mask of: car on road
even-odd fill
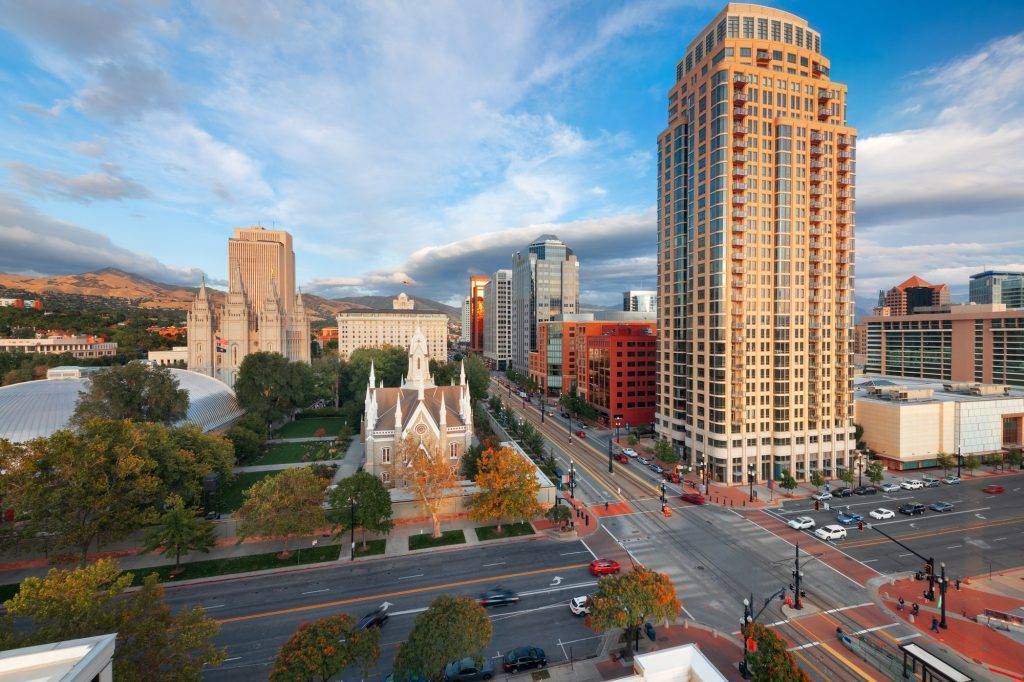
[[[661,466],[657,464],[652,462],[652,463],[648,465],[651,470],[658,474],[663,474],[664,470]]]
[[[944,484],[953,485],[960,484],[961,480],[958,476],[954,476],[950,475],[943,478],[942,481]]]
[[[641,464],[646,466],[650,464],[650,460],[643,457],[638,457],[637,459]]]
[[[579,438],[581,439],[585,439],[586,437],[586,433],[582,429],[578,429],[580,430],[575,431],[575,435]]]
[[[869,514],[872,518],[881,520],[895,518],[895,512],[890,509],[884,508],[877,508],[870,511]]]
[[[901,489],[901,487],[898,483],[892,482],[887,482],[879,486],[883,492],[895,492]]]
[[[680,498],[682,501],[697,505],[702,505],[706,503],[705,497],[699,493],[695,492],[686,492],[681,495]]]
[[[637,455],[636,451],[631,448],[625,448],[622,452],[628,457],[633,458],[637,457]]]
[[[842,539],[847,537],[847,530],[841,526],[832,524],[815,529],[814,535],[820,539],[825,540],[835,540]]]
[[[478,602],[482,607],[502,606],[517,603],[520,598],[514,591],[505,588],[495,587],[485,592],[479,597]]]
[[[850,497],[853,493],[851,488],[847,487],[839,487],[831,491],[833,497],[838,498]]]
[[[852,490],[855,495],[872,495],[877,494],[878,488],[872,485],[864,485],[856,487]]]
[[[462,681],[491,680],[494,676],[494,666],[490,658],[480,657],[467,657],[460,660],[451,662],[445,667],[444,678],[445,682],[456,681]]]
[[[822,501],[829,500],[833,497],[831,493],[826,491],[821,491],[823,492],[819,492],[811,497],[815,500]]]
[[[939,479],[929,476],[923,476],[921,480],[922,480],[924,487],[938,487],[940,483]]]
[[[925,510],[925,505],[918,503],[907,503],[900,506],[897,511],[902,514],[909,515],[918,515],[923,514]]]
[[[787,522],[787,525],[792,528],[799,530],[804,530],[814,528],[816,524],[813,518],[806,516],[800,516],[792,519]]]
[[[381,606],[373,611],[362,616],[357,623],[357,629],[363,630],[375,627],[380,628],[385,624],[389,617],[385,606]]]
[[[547,660],[545,652],[538,647],[527,646],[512,649],[503,657],[503,668],[506,673],[513,673],[535,668],[544,668],[547,664]]]
[[[921,489],[925,486],[921,480],[913,479],[904,479],[900,484],[901,488],[908,490],[914,490]]]
[[[621,453],[617,453],[614,457],[616,461],[617,461],[623,464],[629,464],[629,458],[625,454]]]
[[[614,560],[598,558],[593,560],[589,565],[589,569],[592,574],[596,576],[615,574],[621,571],[620,563]]]
[[[574,615],[582,617],[590,613],[589,600],[588,595],[573,597],[569,603],[569,608],[571,612]]]
[[[1005,492],[1005,488],[1000,485],[991,484],[984,487],[982,491],[989,494],[1000,494]]]
[[[864,517],[859,514],[850,512],[841,512],[837,514],[837,521],[842,525],[853,525],[862,522]]]
[[[933,504],[929,505],[929,509],[938,512],[951,512],[954,508],[951,503],[942,501],[931,503]]]
[[[518,396],[523,399],[524,399],[528,398],[528,394],[524,391],[518,391]]]

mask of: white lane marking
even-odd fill
[[[235,656],[237,657],[233,657],[224,659],[224,662],[229,662],[239,660],[243,659],[242,658],[241,656]]]
[[[872,558],[874,559],[868,559],[862,560],[862,563],[866,564],[870,563],[875,562],[879,559],[875,558]]]
[[[406,615],[426,611],[428,607],[421,607],[419,608],[409,609],[401,611],[392,612],[388,615],[391,617],[402,615]]]
[[[681,606],[682,610],[687,617],[691,620],[696,620],[692,614],[687,610],[685,606]]]
[[[581,550],[579,551],[569,552],[565,553],[561,553],[560,556],[568,556],[587,553],[590,551],[588,550]]]
[[[504,620],[516,616],[549,609],[563,607],[564,609],[567,605],[559,601],[558,603],[527,609],[505,613],[494,614],[488,617],[493,621]]]
[[[853,609],[861,608],[873,605],[873,602],[866,602],[858,604],[835,608],[821,612],[827,614],[835,613]]]
[[[917,632],[919,633],[915,633],[895,638],[899,641],[903,641],[919,637],[923,633]]]
[[[486,564],[483,565],[483,567],[491,567],[496,566],[503,565],[507,562],[501,561],[503,562],[498,562]]]
[[[425,574],[420,573],[422,574],[418,574],[407,576],[396,578],[399,580],[403,580],[415,578],[420,577],[421,577]]]
[[[789,648],[788,651],[798,651],[803,649],[810,648],[815,646],[819,646],[822,642],[816,641],[810,643]]]
[[[213,609],[222,608],[226,606],[226,604],[217,604],[215,605],[206,606],[202,607],[206,610],[210,610]]]
[[[830,511],[837,510],[847,507],[872,506],[879,506],[877,501],[852,502],[848,503],[836,500],[844,500],[849,498],[833,498],[822,502],[828,502],[830,506]],[[810,507],[797,509],[781,510],[776,513],[779,515],[806,514],[815,512],[812,504]],[[912,496],[892,498],[887,497],[886,499],[891,502],[908,499],[912,499]]]
[[[908,557],[906,556],[911,556],[914,554],[910,553],[904,553],[897,555],[897,558]]]
[[[850,634],[854,635],[854,636],[901,625],[902,624],[898,622],[888,624],[859,630]],[[788,651],[796,651],[822,645],[818,640],[810,643],[789,648]]]
[[[597,581],[589,581],[579,583],[560,585],[556,587],[551,587],[521,592],[518,594],[521,596],[530,596],[585,587],[589,587],[597,585]]]
[[[1007,539],[1006,537],[1002,537],[1000,538],[996,538],[992,541],[1003,541]]]
[[[329,588],[325,588],[321,589],[303,592],[300,594],[304,595],[315,594],[329,591]]]
[[[599,558],[596,555],[593,551],[586,543],[584,540],[580,539],[580,542],[592,556],[595,559]]]
[[[911,517],[904,519],[898,519],[890,521],[880,522],[876,523],[872,522],[872,526],[892,525],[892,524],[913,522],[914,523],[930,520],[939,519],[960,514],[972,513],[989,509],[991,507],[983,507],[966,510],[947,512],[941,514],[929,515],[918,517]]]
[[[947,549],[953,549],[960,548],[963,546],[959,544],[958,545],[948,546]]]
[[[638,565],[643,566],[642,562],[638,560],[636,556],[632,554],[623,541],[619,540],[607,527],[603,526],[600,528],[603,530],[628,554],[632,561]]]

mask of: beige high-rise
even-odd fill
[[[852,419],[852,327],[855,130],[846,125],[846,86],[829,80],[829,61],[821,52],[821,36],[796,15],[752,4],[728,4],[686,49],[667,99],[668,125],[658,139],[659,321],[659,389],[656,431],[676,444],[688,464],[709,467],[714,480],[735,484],[746,483],[751,472],[759,482],[787,471],[805,481],[815,469],[830,477],[849,465],[854,445]]]

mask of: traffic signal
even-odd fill
[[[864,523],[863,521],[859,521],[858,524],[858,530],[863,531],[864,529]]]
[[[933,570],[931,562],[926,562],[924,566],[924,571],[925,575],[929,577],[933,575]]]

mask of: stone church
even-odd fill
[[[398,446],[407,436],[423,444],[436,444],[458,471],[462,457],[471,445],[474,433],[470,394],[463,365],[457,385],[454,379],[451,386],[437,386],[429,370],[430,355],[426,336],[418,327],[410,340],[407,371],[399,387],[384,387],[382,381],[378,387],[372,364],[365,399],[365,409],[361,431],[366,453],[365,470],[381,479],[388,488],[400,487],[404,475],[397,457]]]

